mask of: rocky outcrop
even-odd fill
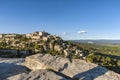
[[[24,61],[24,59],[17,59],[13,58],[15,59],[10,58],[12,59],[6,58],[2,59],[4,58],[0,58],[0,80],[19,80],[17,78],[22,76],[17,76],[13,78],[12,76],[23,74],[28,74],[29,72],[27,68],[23,65]],[[11,77],[11,79],[8,79],[6,78]]]
[[[55,73],[56,73],[56,76],[59,77],[60,78],[55,79],[49,79],[52,80],[64,80],[66,77],[66,79],[70,79],[75,80],[73,79],[77,80],[76,79],[82,80],[80,79],[85,80],[104,80],[102,79],[107,80],[120,80],[120,75],[111,71],[110,71],[103,67],[90,63],[88,63],[82,60],[74,59],[73,60],[68,58],[64,58],[56,56],[52,56],[48,54],[38,54],[36,55],[30,56],[25,59],[25,66],[34,71],[43,70],[44,73],[44,70],[46,74],[50,72],[50,74],[54,72]],[[60,76],[62,76],[62,78],[65,78],[63,79],[58,79],[61,78]],[[55,76],[55,74],[53,74],[54,76]],[[43,73],[39,74],[40,75]],[[30,80],[32,80],[31,78]],[[44,80],[46,80],[45,78]]]
[[[31,56],[30,56],[25,59],[25,63],[24,64],[24,59],[6,59],[0,58],[0,80],[120,80],[120,75],[111,71],[107,70],[107,69],[100,66],[94,64],[88,63],[82,60],[78,60],[74,59],[70,61],[68,58],[64,58],[56,56],[52,56],[48,54],[42,55],[43,54],[39,54]],[[30,69],[28,69],[24,66],[26,66]],[[32,71],[28,70],[31,69]]]
[[[66,78],[66,76],[60,74],[56,74],[58,73],[51,70],[43,70],[31,71],[27,68],[25,67],[23,63],[24,63],[24,59],[20,59],[14,58],[15,59],[4,58],[0,58],[0,80],[59,80],[61,79],[66,80],[69,78]]]
[[[58,75],[54,72],[49,70],[36,70],[38,71],[33,71],[28,74],[24,73],[13,76],[6,78],[9,80],[62,80],[60,79],[64,80],[68,80],[68,79],[60,75]]]

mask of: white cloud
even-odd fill
[[[63,35],[66,35],[68,33],[64,32],[63,31]]]
[[[79,34],[83,34],[88,32],[86,31],[82,30],[77,32]]]

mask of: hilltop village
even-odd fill
[[[64,41],[58,36],[54,35],[50,35],[50,34],[44,31],[40,31],[42,32],[35,32],[27,34],[0,34],[0,57],[24,57],[28,55],[39,53],[46,54],[44,53],[48,53],[52,55],[61,55],[65,57],[69,57],[72,56],[76,57],[80,57],[85,58],[82,56],[84,56],[82,52],[82,50],[80,50],[78,46],[71,44],[70,42]]]
[[[119,63],[117,59],[116,59],[112,56],[105,55],[103,52],[102,54],[100,50],[99,52],[96,47],[88,47],[89,43],[86,47],[81,44],[68,41],[61,40],[63,39],[56,35],[52,35],[44,31],[40,31],[42,32],[35,32],[27,34],[0,34],[0,58],[26,58],[28,56],[38,54],[44,55],[49,54],[53,56],[64,57],[66,57],[72,64],[74,58],[75,59],[82,59],[88,62],[94,63],[105,67],[118,73],[120,72],[119,67]]]

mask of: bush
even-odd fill
[[[118,61],[116,59],[106,56],[101,55],[94,53],[89,54],[87,57],[86,55],[86,60],[89,62],[95,63],[100,65],[103,66],[119,66],[117,65]]]

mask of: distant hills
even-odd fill
[[[120,44],[120,40],[108,40],[104,39],[106,40],[102,39],[100,40],[68,40],[71,41],[78,42],[85,43],[98,44]]]

